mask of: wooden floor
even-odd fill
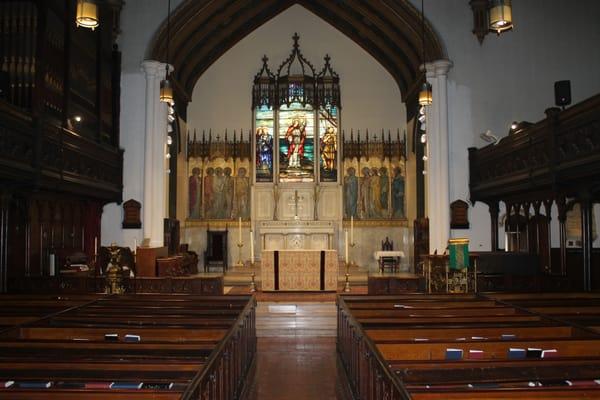
[[[262,400],[345,399],[341,393],[336,364],[336,308],[334,302],[259,302],[257,309],[257,325],[258,347],[255,379],[249,391],[249,400]]]

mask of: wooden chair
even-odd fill
[[[223,267],[223,272],[227,271],[227,265],[228,255],[227,251],[228,247],[227,241],[228,231],[207,231],[207,248],[204,254],[204,271],[209,272],[211,266]]]
[[[399,262],[399,257],[387,257],[383,256],[379,258],[379,262],[380,272],[385,272],[385,267],[388,266],[392,272],[398,272]],[[382,241],[381,250],[384,251],[394,251],[393,245],[393,241],[390,241],[388,237],[386,237],[385,241]]]

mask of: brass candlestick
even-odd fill
[[[251,276],[250,291],[252,293],[256,292],[255,274],[255,272],[252,272]]]
[[[349,277],[350,275],[349,270],[350,266],[354,265],[354,264],[351,260],[350,262],[346,261],[346,265],[345,282],[343,291],[347,293],[351,291],[351,286],[349,281]],[[354,248],[356,244],[354,243],[349,243],[349,247]]]
[[[244,246],[243,242],[239,242],[237,243],[238,251],[238,260],[236,264],[236,266],[243,266],[242,257],[242,247]]]

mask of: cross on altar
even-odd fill
[[[295,190],[294,195],[288,198],[292,201],[288,202],[288,205],[291,209],[293,206],[294,214],[294,219],[298,220],[299,218],[299,211],[303,209],[302,205],[298,202],[305,200],[303,196],[299,196],[297,190]]]

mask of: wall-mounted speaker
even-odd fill
[[[556,81],[554,84],[555,102],[556,106],[561,106],[563,107],[571,104],[571,89],[570,80],[564,80],[560,81]]]

